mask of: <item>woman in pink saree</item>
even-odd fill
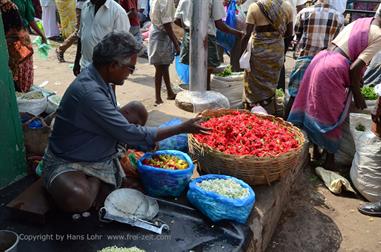
[[[359,19],[345,27],[340,33],[332,42],[332,46],[316,55],[307,69],[301,83],[300,89],[290,113],[288,120],[306,131],[312,143],[323,148],[327,155],[324,166],[328,169],[334,169],[334,154],[339,150],[343,123],[348,117],[350,104],[353,96],[356,107],[360,109],[367,108],[360,89],[363,75],[366,66],[377,52],[381,50],[381,10],[380,8],[374,18],[365,18]]]

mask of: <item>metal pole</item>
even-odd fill
[[[204,45],[204,41],[207,41],[208,23],[208,18],[209,0],[192,0],[192,15],[190,31],[190,84],[189,91],[199,91],[203,92],[206,91],[207,83],[207,46]]]

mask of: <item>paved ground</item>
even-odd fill
[[[331,194],[318,180],[308,168],[302,174],[299,181],[296,185],[288,208],[284,210],[284,213],[273,239],[269,246],[268,251],[367,251],[381,251],[381,218],[372,218],[359,214],[356,209],[362,200],[357,198],[341,197]],[[157,125],[173,117],[190,118],[195,114],[185,112],[176,108],[173,101],[167,101],[158,107],[154,107],[154,69],[143,59],[139,59],[136,72],[126,81],[125,85],[117,88],[117,98],[120,105],[132,100],[142,100],[150,111],[150,125]],[[45,87],[62,95],[68,86],[74,78],[70,66],[73,62],[76,48],[72,47],[65,55],[68,63],[57,63],[53,50],[47,61],[35,56],[35,83],[40,84],[49,81]],[[233,95],[231,102],[239,100],[241,87],[236,85],[219,86],[215,83],[215,88],[220,89],[225,93]],[[286,67],[288,74],[294,62],[288,57]],[[180,83],[171,67],[172,83]]]

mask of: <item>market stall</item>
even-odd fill
[[[250,142],[255,143],[255,135],[259,138],[261,146],[257,146],[261,151],[236,149],[229,154],[224,153],[228,149],[214,145],[196,135],[189,135],[189,156],[183,141],[187,136],[181,136],[159,144],[163,149],[180,147],[183,151],[163,150],[151,153],[128,151],[122,163],[128,174],[140,179],[144,194],[156,197],[160,211],[155,217],[170,227],[160,235],[170,235],[172,242],[156,240],[149,245],[165,248],[174,241],[178,249],[201,249],[205,251],[220,246],[218,251],[231,251],[231,246],[250,251],[254,248],[258,251],[264,250],[272,235],[283,208],[287,202],[288,195],[300,169],[306,165],[307,156],[306,143],[303,134],[296,128],[279,118],[251,113],[239,110],[213,110],[204,112],[204,125],[214,128],[211,136],[220,141],[214,134],[224,137],[222,127],[237,126],[229,136],[232,145],[238,145],[236,141],[244,141],[237,138],[242,130],[242,121],[250,126],[246,133],[252,132],[254,136],[245,140],[241,146],[250,146]],[[109,223],[97,222],[98,213],[93,211],[90,218],[80,216],[79,220],[74,220],[72,215],[66,215],[50,210],[45,219],[44,232],[66,234],[74,224],[78,236],[88,233],[104,235],[118,233],[133,235],[150,235],[155,237],[159,234],[118,222]],[[41,233],[40,227],[21,220],[17,214],[18,222],[10,218],[14,210],[2,209],[4,213],[2,221],[5,225],[13,225],[11,229],[19,233]],[[128,247],[136,246],[150,251],[147,243],[140,240],[135,242],[128,241],[106,242],[102,239],[98,241],[88,241],[83,247],[89,246],[89,251],[95,251],[104,247],[114,245]],[[27,186],[14,185],[3,192],[8,197],[4,203],[13,198]],[[41,242],[46,248],[57,246],[57,241]],[[79,248],[78,242],[67,240],[65,244],[74,248]],[[229,159],[217,164],[215,158],[231,155]],[[261,132],[261,128],[265,129],[270,135],[258,136]],[[19,246],[27,246],[33,244],[23,241]],[[224,116],[220,121],[225,122],[220,125],[215,121]],[[236,238],[221,236],[221,232],[225,235],[232,235]],[[177,120],[172,120],[165,125],[173,124]],[[200,227],[202,231],[198,232],[194,226]],[[197,146],[199,148],[198,153],[194,153]],[[148,222],[155,223],[154,219]],[[203,144],[205,149],[200,149]],[[234,172],[229,174],[229,169]]]

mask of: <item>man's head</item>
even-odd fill
[[[111,32],[102,39],[95,47],[93,51],[93,64],[98,70],[102,70],[102,77],[104,77],[106,82],[112,83],[116,85],[122,85],[129,75],[133,73],[135,66],[137,58],[137,53],[141,50],[141,46],[137,43],[135,39],[130,33],[124,32]]]
[[[134,101],[130,102],[124,106],[119,110],[122,115],[127,119],[129,123],[144,126],[146,123],[148,119],[148,113],[145,107],[141,102],[137,101]]]

